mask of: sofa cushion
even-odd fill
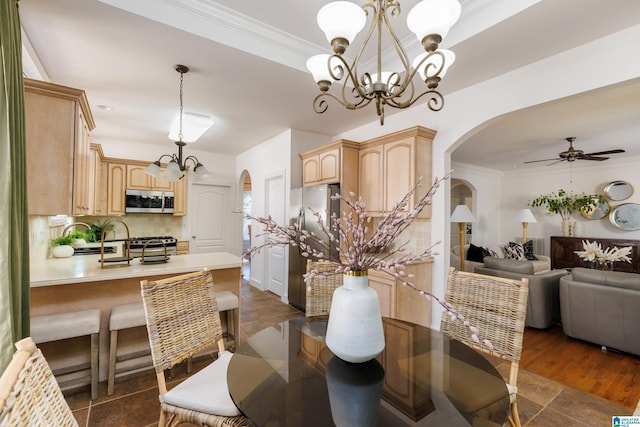
[[[487,268],[505,271],[521,274],[532,275],[534,274],[534,266],[531,261],[523,260],[519,260],[507,259],[491,257],[485,257],[483,260],[486,268]]]
[[[522,244],[523,249],[524,251],[524,255],[527,260],[537,260],[537,258],[534,254],[533,242],[532,240],[528,240],[528,241]]]
[[[640,274],[612,271],[597,270],[578,267],[573,269],[571,273],[574,281],[590,283],[627,289],[636,290],[640,290]]]
[[[485,251],[484,248],[477,246],[472,243],[470,243],[470,245],[468,249],[466,259],[470,261],[481,262],[482,262],[485,255]]]

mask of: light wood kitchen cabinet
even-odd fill
[[[91,213],[89,180],[90,166],[90,132],[95,126],[84,91],[55,84],[28,79],[24,80],[26,142],[28,210],[30,215],[85,215]]]
[[[176,254],[179,255],[185,255],[189,253],[189,241],[178,241],[176,244]]]
[[[302,160],[303,174],[303,185],[307,186],[321,184],[329,184],[340,183],[342,188],[345,180],[350,181],[355,181],[357,188],[357,157],[358,143],[346,140],[340,140],[300,154]],[[355,170],[355,178],[352,177]],[[352,185],[348,181],[346,185]]]
[[[359,153],[359,182],[358,193],[367,204],[367,209],[372,216],[380,216],[384,212],[390,211],[393,207],[422,176],[424,184],[419,190],[409,201],[405,211],[411,211],[419,198],[429,190],[431,182],[431,143],[435,135],[435,131],[420,127],[416,127],[380,137],[362,143]],[[424,218],[429,218],[431,212],[430,207],[426,207],[420,216]]]
[[[125,215],[125,195],[127,175],[127,167],[125,164],[117,163],[108,163],[107,182],[107,215]]]
[[[92,215],[98,216],[107,214],[107,184],[106,180],[107,176],[107,165],[102,162],[103,157],[101,146],[98,144],[91,144],[90,149],[90,167],[89,180],[88,184],[89,188],[89,205],[92,211]]]
[[[382,316],[394,318],[407,321],[429,327],[431,323],[431,301],[417,291],[402,284],[402,280],[395,279],[385,273],[373,270],[369,270],[369,286],[377,292]],[[411,280],[418,290],[431,292],[431,262],[422,262],[409,265],[405,268],[406,273],[415,275]]]
[[[173,183],[174,199],[174,216],[186,216],[187,196],[187,178],[185,177]],[[188,245],[187,250],[188,252]]]
[[[160,178],[156,178],[148,174],[144,171],[147,166],[135,165],[127,164],[127,178],[126,189],[134,189],[158,191],[174,191],[173,182]]]

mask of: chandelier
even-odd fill
[[[183,159],[183,147],[187,144],[183,140],[183,76],[190,70],[187,66],[178,64],[174,66],[176,71],[180,73],[180,89],[179,100],[180,104],[178,130],[178,141],[174,141],[178,148],[178,154],[164,154],[159,159],[148,166],[144,171],[148,174],[156,178],[160,178],[161,166],[161,160],[167,156],[171,159],[166,167],[163,178],[169,181],[177,181],[184,177],[187,166],[187,162],[192,162],[194,166],[194,177],[199,179],[209,176],[210,174],[206,167],[200,163],[196,157],[191,155]]]
[[[338,1],[330,3],[321,8],[317,16],[318,24],[325,34],[333,49],[333,54],[314,55],[307,62],[307,67],[312,74],[320,90],[313,103],[316,113],[324,113],[329,106],[325,97],[333,98],[347,109],[354,110],[365,107],[374,100],[381,125],[384,125],[384,105],[400,109],[409,107],[424,96],[428,97],[428,108],[433,111],[441,111],[445,99],[436,89],[448,68],[455,60],[454,52],[437,47],[460,16],[461,6],[457,0],[423,0],[413,7],[407,17],[407,26],[417,37],[426,51],[411,61],[389,22],[389,17],[400,16],[400,5],[398,0],[369,0],[361,7],[349,1]],[[377,64],[375,70],[367,70],[360,74],[358,69],[361,57],[375,32],[377,39]],[[373,18],[363,44],[351,64],[342,56],[358,32],[364,28],[368,14]],[[389,42],[394,49],[402,68],[398,71],[382,70],[383,42],[383,29]],[[415,97],[414,78],[417,73],[426,85],[426,90]],[[337,95],[329,92],[333,81],[343,84],[341,92]]]

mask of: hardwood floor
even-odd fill
[[[615,415],[630,415],[635,407],[640,391],[640,359],[629,355],[602,351],[598,346],[566,338],[558,326],[545,331],[526,329],[524,348],[518,380],[518,406],[523,426],[531,427],[564,426],[600,426],[611,425],[611,417]],[[141,373],[116,380],[115,395],[106,397],[106,381],[100,383],[99,398],[90,402],[88,387],[64,394],[81,426],[149,427],[157,425],[159,410],[157,383],[152,369]],[[278,297],[270,293],[257,290],[243,280],[241,307],[240,342],[267,326],[289,319],[299,317],[303,314],[287,304],[282,303]],[[183,369],[178,369],[175,377],[167,386],[172,387],[187,375]],[[508,364],[494,360],[496,366],[503,376],[508,376]],[[208,364],[210,359],[195,362],[195,369]]]
[[[534,373],[589,394],[598,396],[627,408],[634,409],[640,397],[640,358],[628,354],[612,351],[603,351],[599,346],[570,338],[564,335],[561,326],[555,326],[543,331],[528,328],[525,333],[520,367]]]

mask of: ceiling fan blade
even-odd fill
[[[547,165],[547,166],[551,166],[559,163],[563,161],[565,161],[568,159],[561,158],[554,162]],[[550,160],[554,160],[556,159],[552,159]]]
[[[553,158],[551,159],[546,159],[530,161],[526,161],[523,163],[532,163],[541,162],[552,161],[556,160],[559,161],[566,160],[562,158]]]
[[[609,157],[597,157],[589,155],[585,155],[585,156],[578,158],[578,160],[586,160],[599,161],[603,161],[609,159]]]
[[[616,150],[603,151],[599,152],[587,153],[583,156],[588,157],[601,155],[614,154],[623,153],[626,151],[622,149],[614,149]]]

